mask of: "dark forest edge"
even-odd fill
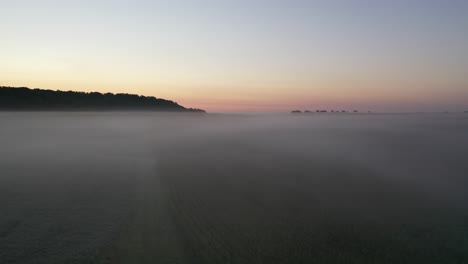
[[[75,111],[88,110],[105,111],[132,110],[153,111],[176,112],[188,112],[205,113],[203,109],[190,108],[186,108],[173,101],[149,96],[142,96],[134,94],[120,93],[115,94],[111,93],[87,92],[66,91],[39,89],[38,88],[32,89],[25,87],[14,87],[0,86],[0,110],[8,110],[21,111],[36,110],[50,111],[54,110],[61,111]]]

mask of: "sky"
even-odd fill
[[[1,21],[0,26],[0,86],[22,86],[64,90],[134,93],[173,100],[185,106],[202,108],[211,112],[272,112],[299,109],[349,109],[396,112],[421,111],[453,111],[468,110],[468,1],[464,0],[239,0],[178,0],[158,1],[140,0],[126,1],[82,0],[78,1],[56,0],[0,0]]]

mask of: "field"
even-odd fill
[[[468,263],[468,114],[339,114],[263,115],[169,114],[142,112],[126,113],[61,112],[22,113],[2,112],[0,120],[0,263],[280,263]]]

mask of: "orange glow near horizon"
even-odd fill
[[[6,82],[6,86],[23,86],[31,88],[36,88],[56,90],[68,90],[88,92],[96,92],[128,93],[149,96],[171,100],[189,108],[200,108],[212,112],[286,112],[296,109],[304,110],[331,109],[339,110],[343,109],[365,111],[371,110],[380,111],[412,111],[412,107],[422,107],[446,103],[456,103],[456,105],[465,105],[466,91],[461,91],[454,96],[448,96],[434,88],[432,91],[428,91],[425,96],[420,96],[425,90],[413,90],[402,95],[394,90],[374,90],[362,87],[352,89],[348,87],[342,88],[336,85],[332,86],[321,83],[321,88],[307,89],[294,88],[294,92],[289,93],[287,88],[282,87],[264,88],[254,87],[250,89],[223,89],[211,87],[199,88],[182,87],[157,85],[151,85],[131,86],[125,83],[117,84],[100,84],[96,85],[86,82],[52,81],[26,82]],[[235,90],[238,92],[224,92]],[[384,93],[383,91],[394,91]]]

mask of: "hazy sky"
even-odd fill
[[[339,0],[231,0],[110,1],[86,0],[74,1],[0,0],[1,19],[0,64],[0,85],[24,86],[66,90],[125,92],[156,96],[174,100],[186,106],[203,108],[209,111],[277,111],[294,109],[343,108],[371,109],[375,111],[405,111],[462,110],[468,108],[468,0]]]

